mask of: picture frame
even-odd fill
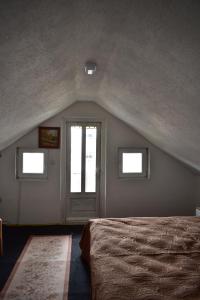
[[[56,149],[60,148],[60,127],[39,127],[38,130],[38,138],[39,148],[47,148]]]

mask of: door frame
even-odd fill
[[[101,158],[101,122],[84,122],[81,121],[77,122],[66,122],[67,132],[66,140],[67,142],[67,150],[66,155],[67,159],[66,166],[66,189],[67,187],[66,195],[69,200],[67,203],[66,219],[68,220],[76,218],[71,216],[72,204],[73,199],[83,199],[83,201],[87,199],[95,199],[95,208],[94,212],[96,216],[92,218],[98,218],[100,213],[100,183]],[[81,171],[81,192],[76,192],[72,193],[70,192],[71,176],[71,164],[70,160],[71,156],[71,152],[70,148],[71,142],[71,134],[70,130],[71,126],[82,126],[82,144],[81,151],[82,155],[81,166],[82,166]],[[97,130],[96,151],[96,192],[85,192],[85,167],[86,159],[85,161],[86,141],[86,126],[96,126]],[[90,213],[86,209],[85,213]],[[84,219],[84,217],[80,217],[78,218]]]
[[[67,169],[69,167],[67,164],[67,124],[70,123],[82,122],[83,123],[101,123],[100,130],[101,143],[100,146],[100,176],[99,181],[100,179],[99,188],[99,217],[102,218],[106,217],[106,155],[107,143],[106,136],[107,136],[106,132],[107,128],[105,119],[101,119],[92,117],[75,117],[71,118],[63,118],[61,124],[61,137],[60,160],[60,191],[61,213],[61,219],[63,224],[83,224],[87,222],[86,218],[68,218],[68,212],[70,208],[70,198],[68,193],[67,195],[67,182],[71,179],[68,178]]]

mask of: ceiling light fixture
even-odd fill
[[[85,67],[85,71],[87,75],[94,75],[96,71],[96,66],[97,68],[96,63],[89,61],[87,63],[86,61]]]

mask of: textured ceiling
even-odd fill
[[[194,0],[93,0],[0,0],[0,149],[4,148],[38,124],[59,112],[77,100],[84,100],[95,101],[113,114],[126,122],[136,129],[154,144],[200,172],[200,11],[200,0]],[[86,60],[94,60],[98,65],[98,70],[94,77],[85,76],[83,67]]]

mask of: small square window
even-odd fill
[[[21,178],[26,179],[24,178],[31,179],[42,179],[47,178],[47,156],[48,150],[44,149],[33,149],[17,148],[16,155],[16,178]]]
[[[148,149],[144,148],[119,148],[119,176],[122,177],[149,177],[149,154]]]

